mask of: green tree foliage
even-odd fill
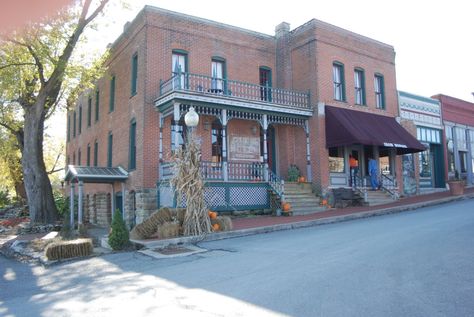
[[[109,0],[98,0],[96,8],[91,8],[92,0],[79,1],[77,6],[59,14],[53,19],[33,25],[21,34],[12,34],[0,39],[0,125],[16,139],[21,155],[21,162],[31,221],[37,223],[52,223],[59,217],[54,201],[52,188],[46,168],[43,152],[43,147],[45,120],[49,118],[64,100],[70,100],[84,86],[83,82],[91,79],[88,65],[75,58],[73,54],[85,29],[103,9]]]
[[[129,233],[126,227],[126,225],[119,210],[117,209],[114,214],[111,226],[111,231],[108,238],[108,242],[113,250],[121,250],[128,246],[129,242]]]

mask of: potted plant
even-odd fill
[[[291,182],[297,182],[301,174],[299,169],[296,165],[292,164],[291,164],[288,170],[288,181]]]
[[[454,179],[448,180],[448,183],[451,195],[456,196],[463,195],[464,193],[464,187],[465,185],[464,180],[462,180],[460,176],[458,171],[456,169]]]

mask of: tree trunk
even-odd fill
[[[24,180],[30,216],[32,223],[54,223],[58,218],[58,214],[53,195],[51,184],[47,174],[43,158],[43,142],[44,120],[45,116],[44,111],[44,107],[40,107],[41,97],[35,104],[25,109],[24,126],[24,145],[22,149],[22,164],[24,175]]]

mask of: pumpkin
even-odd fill
[[[322,199],[321,204],[321,205],[326,206],[328,203],[327,199]]]
[[[298,182],[305,182],[306,180],[304,176],[300,176],[298,179]]]
[[[211,220],[212,219],[216,219],[217,217],[217,212],[209,211],[208,214]]]
[[[291,210],[291,206],[288,202],[284,202],[283,204],[282,202],[282,210],[285,212],[289,212]]]
[[[217,223],[213,224],[212,227],[213,231],[218,231],[220,229],[220,225]]]

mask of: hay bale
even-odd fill
[[[215,224],[219,224],[220,230],[218,231],[228,231],[232,230],[233,226],[232,225],[232,221],[230,217],[228,216],[217,216],[217,218],[215,219],[211,219],[211,225]]]
[[[66,241],[54,242],[48,245],[45,250],[45,254],[48,260],[58,260],[76,257],[87,256],[93,253],[93,248],[92,239],[88,238],[83,238],[81,239],[72,240]]]
[[[166,207],[162,207],[158,211],[154,213],[142,223],[135,226],[130,233],[131,239],[138,239],[138,240],[150,238],[156,231],[158,226],[168,222],[172,221],[172,213],[170,209]]]
[[[174,221],[175,222],[166,222],[162,224],[157,227],[157,235],[156,233],[157,238],[163,239],[172,238],[179,236],[182,228],[181,226],[178,222]]]
[[[175,209],[171,209],[172,216],[173,220],[177,221],[182,227],[182,223],[183,224],[186,212],[186,209],[184,208],[173,208]]]

